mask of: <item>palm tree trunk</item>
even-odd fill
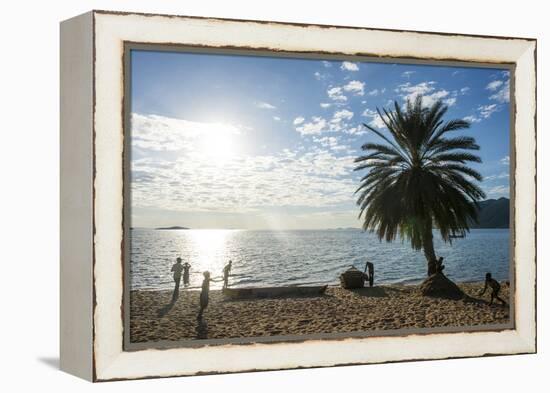
[[[428,276],[434,275],[437,271],[437,260],[434,249],[433,243],[432,224],[430,219],[427,223],[425,227],[422,239],[423,247],[424,254],[427,260],[428,264]]]

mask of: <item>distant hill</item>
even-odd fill
[[[498,199],[490,199],[480,202],[479,203],[479,214],[478,216],[479,224],[472,224],[472,228],[509,228],[510,222],[510,200],[503,197]]]
[[[170,227],[160,227],[154,229],[156,230],[187,230],[190,228],[179,226],[172,226]]]

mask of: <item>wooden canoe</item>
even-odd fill
[[[231,299],[250,299],[269,298],[292,297],[297,297],[318,296],[323,295],[327,288],[327,284],[322,286],[299,286],[277,287],[234,288],[227,288],[223,289],[223,294]]]

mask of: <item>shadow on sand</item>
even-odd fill
[[[157,312],[158,317],[161,318],[168,314],[175,304],[179,296],[179,291],[175,290],[173,293],[170,303],[159,309]]]
[[[358,296],[367,297],[387,297],[389,296],[387,292],[392,289],[389,288],[381,287],[364,287],[366,288],[349,289],[347,290]]]
[[[202,318],[198,317],[197,320],[197,325],[195,329],[196,333],[196,338],[199,339],[207,339],[208,337],[208,325],[206,321]]]
[[[494,301],[492,304],[488,301],[484,299],[476,298],[469,295],[465,294],[462,300],[466,303],[472,303],[480,305],[493,306],[504,308],[506,308],[510,305],[504,304],[498,303]]]

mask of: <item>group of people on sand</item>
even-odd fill
[[[175,283],[175,287],[172,298],[173,302],[176,300],[179,293],[179,289],[182,276],[183,275],[184,286],[189,286],[189,275],[191,266],[188,262],[182,263],[182,259],[178,257],[175,264],[172,267],[171,272],[173,272],[173,278]],[[211,278],[209,270],[208,271],[203,272],[203,279],[200,296],[200,309],[197,318],[202,320],[203,312],[207,308],[209,301],[209,294],[210,282],[220,281],[220,279]],[[232,267],[232,261],[230,260],[224,267],[222,272],[223,290],[229,286],[229,278]]]
[[[229,277],[231,273],[232,265],[232,261],[230,261],[224,266],[221,279],[212,278],[209,271],[203,272],[203,281],[201,286],[200,301],[200,306],[197,319],[202,320],[203,314],[209,303],[209,296],[210,282],[223,280],[223,290],[229,286]],[[182,259],[178,257],[175,264],[172,266],[171,270],[175,284],[175,286],[172,298],[172,303],[176,302],[179,292],[181,278],[183,277],[184,286],[188,286],[191,265],[188,262],[182,263]],[[490,305],[495,299],[503,304],[507,304],[499,295],[501,287],[499,283],[492,277],[491,273],[487,273],[485,279],[485,284],[484,288],[479,294],[481,297],[490,287],[491,293]],[[438,262],[438,271],[440,272],[445,268],[442,264],[442,257]],[[370,275],[373,275],[373,268],[367,264]]]
[[[175,284],[175,291],[179,291],[179,288],[182,276],[183,271],[183,276],[184,286],[189,286],[189,277],[190,269],[191,265],[187,262],[184,264],[182,264],[182,258],[178,257],[175,264],[172,267],[171,271],[174,273],[173,276]]]

